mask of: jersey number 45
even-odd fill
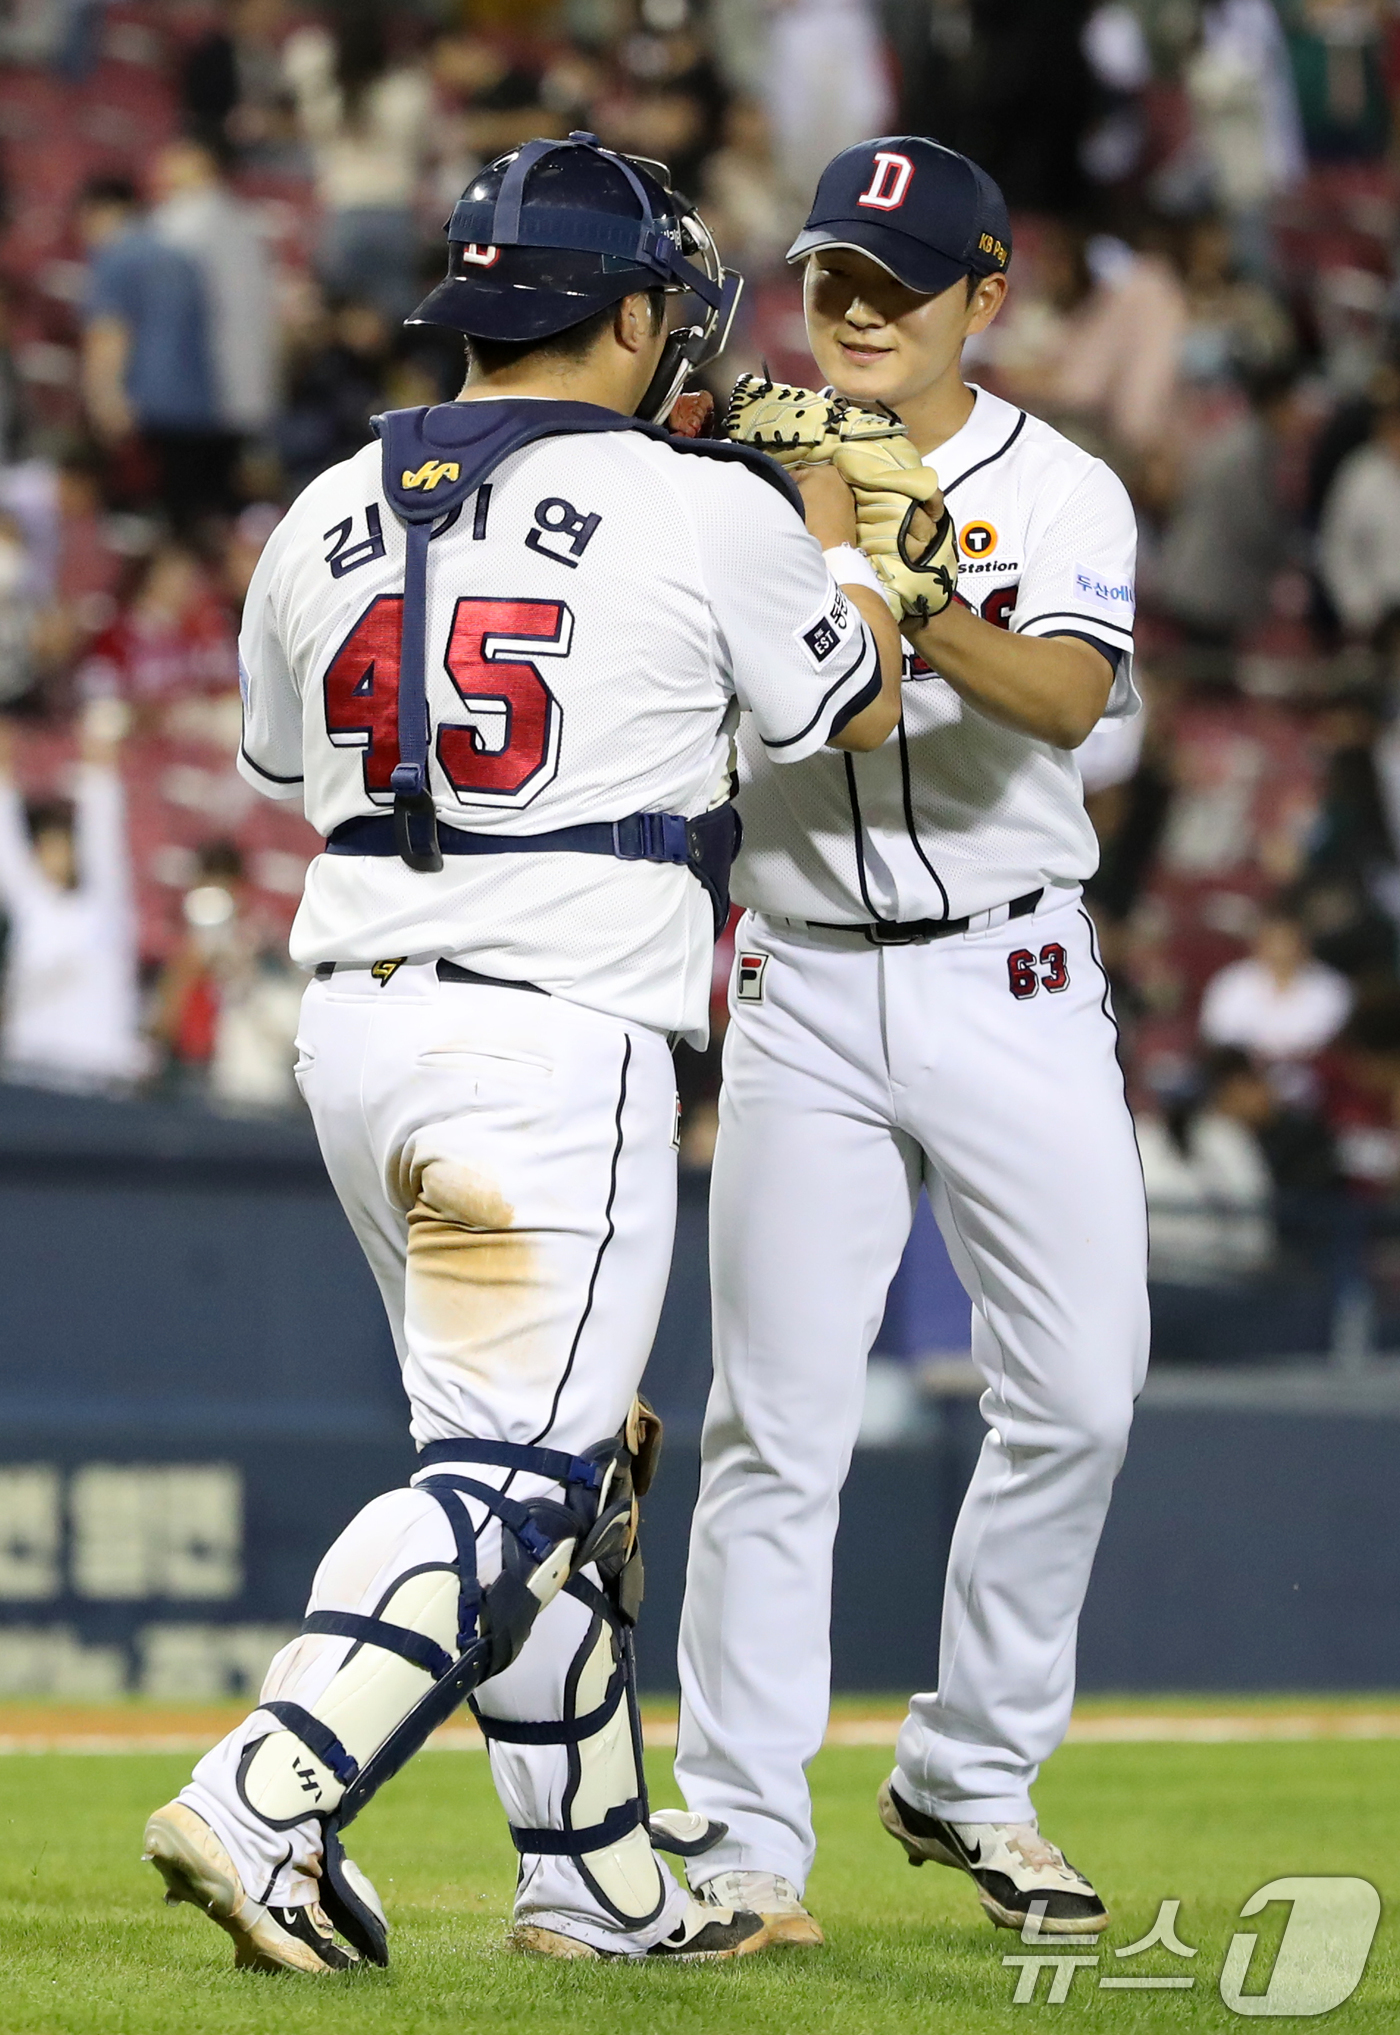
[[[463,596],[457,600],[443,664],[462,703],[462,718],[437,725],[431,749],[461,805],[524,807],[557,774],[562,711],[535,662],[517,654],[562,658],[570,654],[573,614],[564,603]],[[374,803],[392,804],[391,775],[398,761],[399,676],[403,596],[383,595],[371,602],[333,658],[323,680],[327,734],[336,747],[361,749],[364,790]]]

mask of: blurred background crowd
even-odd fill
[[[1009,307],[970,361],[971,376],[1048,418],[1119,471],[1139,510],[1141,718],[1091,736],[1080,760],[1104,859],[1090,896],[1114,990],[1152,1210],[1158,1351],[1198,1359],[1317,1348],[1346,1361],[1400,1342],[1400,4],[1391,0],[381,0],[302,8],[279,0],[6,0],[0,11],[0,899],[5,921],[0,1076],[31,1085],[170,1096],[230,1111],[296,1110],[290,1046],[301,984],[284,944],[314,836],[237,778],[236,621],[251,569],[282,508],[310,478],[363,443],[374,410],[450,397],[462,378],[460,341],[401,321],[443,262],[442,220],[480,161],[528,136],[588,127],[612,145],[667,160],[750,285],[716,388],[752,365],[809,380],[797,284],[781,262],[823,162],[846,143],[884,130],[924,133],[973,153],[1003,184],[1017,227]],[[686,1159],[703,1167],[713,1138],[719,1046],[682,1059]]]

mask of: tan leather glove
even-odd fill
[[[895,440],[908,442],[903,424],[891,414],[864,409],[841,397],[776,383],[752,373],[736,381],[719,435],[755,446],[788,467],[828,462],[841,446]]]
[[[923,464],[908,438],[872,444],[854,444],[838,447],[832,462],[851,488],[856,501],[858,540],[881,581],[887,602],[897,621],[922,622],[943,611],[955,596],[958,573],[958,551],[951,515],[944,505],[936,473]],[[924,508],[935,525],[931,539],[921,550],[915,547],[910,532],[917,509]]]

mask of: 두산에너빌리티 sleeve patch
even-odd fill
[[[1110,577],[1092,567],[1078,564],[1074,569],[1074,596],[1097,612],[1125,627],[1131,627],[1135,610],[1135,588],[1131,577]]]
[[[839,587],[834,587],[830,600],[813,620],[794,632],[814,667],[820,670],[826,668],[837,651],[851,640],[859,619],[851,602]]]

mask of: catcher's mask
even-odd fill
[[[566,141],[535,139],[484,167],[459,200],[446,229],[449,243],[448,273],[406,322],[444,325],[474,338],[520,343],[548,339],[634,293],[662,288],[685,303],[636,414],[647,421],[664,421],[688,374],[723,350],[743,283],[736,273],[723,267],[708,231],[691,203],[673,190],[666,165],[605,150],[588,132],[574,132]]]

